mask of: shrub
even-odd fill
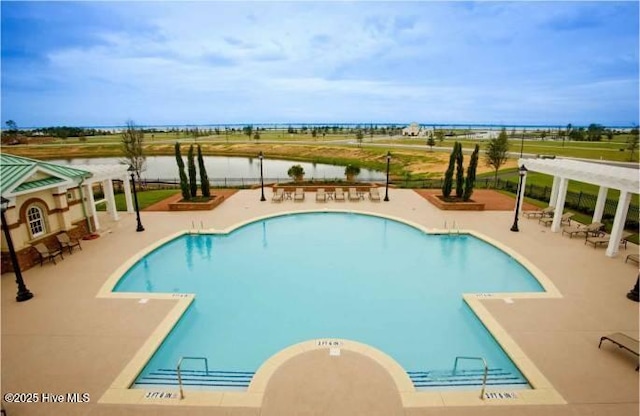
[[[210,197],[210,186],[209,182],[208,177],[204,163],[200,144],[198,146],[197,154],[198,162],[198,166],[200,175],[201,185],[202,196],[208,198]]]
[[[462,198],[464,190],[464,173],[463,158],[462,145],[457,141],[454,148],[456,153],[456,197]]]
[[[360,174],[360,169],[358,166],[349,164],[345,168],[345,175],[347,178],[347,180],[351,181]]]
[[[194,149],[193,145],[191,145],[188,152],[188,166],[189,184],[189,188],[191,196],[195,198],[197,195],[197,187],[196,170],[194,158]]]
[[[451,195],[453,175],[455,166],[455,157],[456,147],[455,144],[450,156],[449,165],[445,173],[442,189],[442,193],[443,197],[447,198]]]
[[[287,172],[288,176],[295,180],[297,182],[302,181],[303,178],[305,173],[303,167],[300,165],[293,165],[293,166],[289,168]]]
[[[184,200],[190,200],[191,198],[187,177],[184,170],[184,163],[181,156],[180,145],[177,141],[175,144],[175,155],[179,171],[180,183],[181,190],[182,196]]]
[[[463,196],[463,201],[469,201],[471,197],[475,185],[476,175],[476,171],[478,163],[479,151],[479,145],[476,144],[475,148],[471,156],[468,169],[467,174],[465,181],[465,186]]]

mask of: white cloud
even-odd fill
[[[312,121],[322,119],[327,121],[414,120],[477,122],[559,119],[570,117],[586,119],[603,114],[615,118],[614,109],[625,115],[638,113],[637,30],[620,31],[614,20],[625,19],[611,6],[558,3],[419,3],[286,3],[176,2],[144,3],[99,3],[94,6],[117,24],[102,25],[98,20],[83,23],[99,41],[92,44],[63,44],[49,51],[47,64],[24,73],[3,71],[3,83],[10,82],[10,91],[2,96],[26,111],[29,94],[21,85],[59,85],[44,97],[55,101],[61,112],[89,121],[99,113],[103,118],[117,118],[127,111],[130,117],[178,123],[272,120]],[[626,67],[637,68],[630,75]],[[610,19],[600,24],[599,17]]]

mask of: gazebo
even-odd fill
[[[566,159],[518,159],[519,166],[524,165],[528,171],[534,171],[554,176],[549,205],[555,207],[553,221],[551,227],[552,232],[559,232],[561,228],[561,216],[563,212],[569,181],[573,180],[598,185],[599,189],[592,222],[601,222],[609,189],[617,189],[620,193],[610,237],[606,252],[606,256],[613,257],[617,255],[632,194],[640,194],[640,181],[638,169],[609,165],[605,164]],[[522,180],[521,189],[526,189],[526,174]],[[521,205],[524,198],[520,198]]]
[[[86,188],[86,192],[88,199],[88,206],[97,231],[101,228],[98,219],[96,205],[103,202],[106,204],[106,209],[111,218],[116,222],[119,218],[116,208],[113,183],[114,180],[120,180],[125,184],[123,187],[127,212],[133,213],[133,205],[131,193],[131,184],[126,165],[73,165],[73,167],[79,169],[90,172],[91,176],[82,183]],[[96,201],[92,192],[93,184],[101,183],[104,194],[104,199]]]

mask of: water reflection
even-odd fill
[[[209,260],[211,259],[212,251],[212,242],[213,238],[212,236],[208,236],[205,240],[206,254],[206,259]]]
[[[226,178],[244,178],[246,182],[259,181],[260,173],[260,164],[255,162],[254,157],[238,157],[204,156],[204,161],[208,176],[215,184]],[[264,159],[264,179],[288,179],[287,171],[294,164],[300,164],[305,171],[305,179],[345,179],[344,166],[340,166],[316,163],[271,159]],[[142,174],[143,178],[149,180],[164,179],[177,180],[179,176],[174,156],[148,156],[146,160],[146,169]],[[89,158],[55,159],[50,162],[71,165],[87,165],[122,164],[122,159],[115,157],[107,158]],[[385,173],[365,169],[361,169],[358,179],[362,181],[385,180]]]
[[[263,221],[262,224],[262,242],[263,248],[266,248],[268,244],[267,242],[266,227],[266,221]]]
[[[153,292],[154,290],[153,284],[152,284],[150,279],[149,270],[148,260],[145,256],[143,263],[144,270],[145,288],[149,293]]]
[[[201,238],[197,238],[196,240],[195,238],[195,243],[198,254],[200,258],[200,259],[204,258],[204,252],[203,239]]]
[[[194,239],[190,236],[189,236],[185,239],[186,241],[186,261],[188,269],[191,271],[193,270],[193,257]]]

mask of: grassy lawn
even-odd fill
[[[187,144],[197,143],[210,148],[226,144],[264,146],[270,143],[280,147],[279,142],[312,146],[330,146],[341,145],[351,148],[356,141],[355,133],[319,134],[314,138],[310,131],[291,134],[283,130],[260,131],[260,140],[254,140],[240,131],[195,137],[185,133],[169,132],[145,133],[145,151],[150,155],[173,154],[172,148],[168,150],[161,150],[177,141]],[[548,140],[524,140],[523,153],[619,161],[629,161],[630,153],[626,150],[628,134],[615,135],[612,141],[604,139],[599,142]],[[31,144],[27,146],[12,146],[10,152],[21,155],[45,158],[59,157],[62,152],[72,157],[121,156],[121,134],[112,134],[88,137],[81,141],[77,136],[64,139],[54,139],[44,144]],[[380,135],[364,135],[361,145],[365,146],[369,143],[388,144],[389,148],[382,151],[393,150],[393,145],[406,144],[424,146],[423,152],[428,150],[425,137],[414,138]],[[455,141],[460,141],[464,149],[471,149],[478,143],[482,149],[486,147],[487,140],[474,140],[461,136],[457,137],[446,137],[443,142],[436,142],[437,147],[452,148]],[[511,152],[519,152],[521,143],[520,137],[509,138]],[[214,155],[223,155],[224,151],[216,148]],[[637,151],[634,160],[638,160],[639,155]],[[304,161],[315,161],[300,158]]]
[[[137,194],[139,209],[142,210],[149,206],[161,201],[178,193],[180,193],[180,189],[171,189],[169,190],[156,190],[138,191]],[[125,195],[123,193],[115,194],[115,198],[117,211],[126,211]],[[97,206],[97,211],[106,211],[106,203],[102,203]]]
[[[627,142],[613,139],[612,141],[588,142],[566,141],[564,145],[559,141],[524,140],[523,145],[523,153],[592,159],[602,159],[607,160],[629,162],[630,152],[626,150]],[[486,148],[487,140],[480,140],[456,139],[446,138],[442,143],[436,142],[436,147],[443,147],[452,148],[455,141],[460,142],[464,149],[473,149],[477,143],[482,149]],[[404,138],[378,141],[379,143],[392,144],[396,143],[401,144],[418,145],[423,146],[427,149],[426,142],[426,138],[419,138],[409,139]],[[519,138],[509,139],[509,151],[518,153],[522,144]],[[633,161],[638,161],[639,155],[637,150]]]

